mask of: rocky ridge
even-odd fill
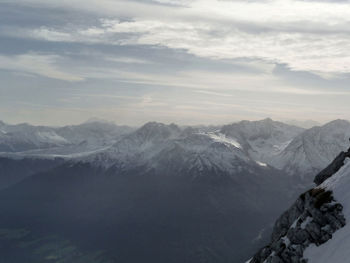
[[[306,248],[311,244],[318,246],[326,242],[331,239],[333,234],[339,229],[345,226],[346,220],[343,214],[343,206],[334,199],[333,192],[323,188],[320,185],[339,170],[344,164],[346,158],[350,156],[350,148],[347,152],[343,152],[326,168],[318,174],[315,178],[316,187],[302,194],[288,210],[282,214],[275,224],[271,238],[271,242],[257,253],[252,259],[247,262],[252,263],[304,263],[308,260],[302,257]]]

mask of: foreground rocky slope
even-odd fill
[[[248,262],[253,263],[274,263],[325,262],[339,263],[344,261],[344,253],[347,249],[340,250],[338,245],[331,245],[340,243],[333,240],[333,236],[337,237],[338,229],[343,235],[340,244],[341,243],[350,244],[350,237],[343,233],[350,233],[341,228],[347,229],[346,220],[349,214],[347,211],[350,204],[350,198],[348,197],[347,190],[350,185],[350,163],[348,162],[350,155],[350,148],[347,152],[343,152],[326,168],[317,175],[315,179],[316,187],[302,194],[292,206],[275,222],[270,244],[263,248]],[[323,257],[319,255],[325,250],[318,247],[324,244],[328,246],[328,255]],[[346,213],[342,210],[344,205]],[[328,259],[333,257],[333,261]]]

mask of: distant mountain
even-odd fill
[[[250,163],[254,166],[258,166],[256,162],[248,157],[238,144],[230,143],[226,140],[215,136],[213,132],[205,133],[197,129],[191,128],[182,129],[173,124],[169,125],[154,122],[146,124],[134,132],[124,137],[109,148],[102,152],[87,157],[81,160],[94,163],[96,166],[111,167],[122,167],[127,170],[128,166],[135,167],[147,167],[147,169],[167,169],[170,167],[180,169],[186,169],[190,170],[195,167],[198,171],[205,169],[213,170],[218,169],[225,171],[231,171],[233,173],[237,170],[238,166],[231,163],[238,160],[242,163]]]
[[[287,174],[311,182],[312,175],[322,169],[324,164],[331,161],[343,148],[350,134],[349,121],[338,120],[306,130],[296,126],[286,124],[268,119],[258,121],[243,121],[219,127],[212,126],[180,127],[174,124],[148,123],[138,129],[122,126],[118,126],[108,122],[92,120],[80,125],[54,128],[50,127],[33,126],[25,124],[13,125],[0,124],[0,152],[3,157],[31,157],[50,158],[61,157],[74,160],[92,162],[96,165],[107,167],[114,165],[119,167],[148,165],[149,170],[166,163],[166,159],[179,161],[178,167],[195,165],[212,167],[214,169],[229,170],[233,172],[240,166],[236,163],[253,163],[261,165],[269,165],[281,170]]]
[[[26,124],[12,125],[7,125],[3,123],[0,126],[0,151],[5,152],[17,152],[35,149],[42,148],[50,148],[50,147],[67,145],[70,143],[66,139],[58,135],[53,128],[39,126],[37,127]]]
[[[51,154],[64,155],[74,153],[81,153],[85,151],[93,151],[107,146],[113,143],[122,135],[130,132],[132,128],[124,126],[118,126],[112,123],[100,122],[90,122],[79,125],[67,126],[61,128],[41,126],[34,126],[26,124],[10,125],[0,122],[0,152],[11,153],[21,153],[21,155],[46,155]]]
[[[242,147],[249,156],[257,161],[270,164],[277,154],[278,154],[299,134],[304,131],[304,129],[272,120],[268,118],[260,121],[243,121],[229,125],[223,126],[220,132],[229,138],[237,140],[242,146]]]
[[[206,130],[202,128],[180,128],[174,124],[168,125],[152,122],[146,124],[139,129],[125,136],[108,149],[81,159],[83,161],[92,163],[97,166],[108,167],[114,166],[125,169],[129,166],[136,167],[148,167],[144,169],[176,169],[176,172],[195,171],[209,171],[213,174],[223,172],[230,174],[235,174],[245,167],[266,166],[297,134],[301,133],[303,129],[267,119],[254,122],[244,121],[225,126],[217,130]]]
[[[287,124],[296,126],[301,127],[305,129],[309,129],[315,127],[315,126],[319,126],[323,125],[319,122],[312,120],[302,120],[304,121],[298,120],[285,120],[287,121],[283,121]]]
[[[336,120],[321,126],[312,128],[303,132],[294,138],[283,151],[276,156],[274,160],[271,161],[271,165],[277,168],[285,171],[289,174],[304,177],[307,181],[311,182],[311,177],[316,173],[323,169],[327,163],[330,163],[336,156],[340,152],[344,150],[349,146],[350,128],[350,122],[343,120]]]

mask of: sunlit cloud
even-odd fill
[[[150,4],[122,1],[102,1],[100,7],[96,7],[95,12],[109,14],[114,11],[116,16],[127,16],[128,20],[104,18],[99,23],[92,27],[68,25],[56,28],[45,27],[7,31],[9,35],[59,42],[78,42],[95,44],[99,43],[113,45],[138,45],[163,46],[172,49],[186,50],[189,54],[212,59],[237,59],[241,58],[265,60],[271,63],[286,64],[291,70],[300,71],[307,71],[322,75],[334,73],[341,74],[350,72],[350,39],[349,35],[350,11],[350,6],[343,2],[291,1],[234,1],[199,0],[190,2],[184,1],[160,1],[164,3],[179,4],[180,7],[155,5],[153,13],[150,9]],[[35,4],[51,5],[42,1],[25,1]],[[51,4],[55,6],[67,7],[67,2]],[[97,5],[97,1],[86,1],[93,6]],[[74,1],[70,6],[75,7],[79,1]],[[136,8],[135,12],[129,11],[131,6]],[[138,12],[143,6],[147,12]],[[85,1],[81,9],[87,9]],[[164,12],[160,13],[161,9],[169,16],[164,16]],[[107,13],[106,7],[110,7]]]

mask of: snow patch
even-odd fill
[[[299,222],[300,217],[300,215],[293,223],[290,228],[295,228],[297,225],[298,220]]]
[[[259,166],[266,167],[267,167],[267,164],[259,161],[256,161],[256,162]]]
[[[66,139],[60,136],[54,132],[49,131],[47,132],[39,132],[41,131],[37,132],[38,137],[45,142],[60,143],[69,143]]]
[[[305,229],[305,228],[313,219],[312,218],[308,216],[302,223],[300,227],[302,228],[300,229]]]
[[[284,243],[286,246],[287,248],[290,244],[290,241],[288,237],[284,236],[282,239]]]
[[[242,147],[238,141],[232,138],[229,138],[225,136],[225,135],[221,133],[210,132],[205,135],[209,136],[212,139],[217,142],[223,143],[227,145],[231,145],[237,148],[242,149]]]

